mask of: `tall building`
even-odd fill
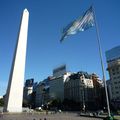
[[[33,87],[34,83],[34,79],[33,78],[31,79],[27,79],[25,82],[24,90],[23,95],[23,102],[26,102],[26,104],[30,104],[32,100]]]
[[[107,80],[106,82],[107,86],[109,99],[112,100],[112,95],[111,84],[111,80]]]
[[[103,82],[104,81],[100,79],[97,74],[93,73],[92,75],[91,73],[91,77],[93,81],[94,91],[93,89],[94,95],[94,102],[95,100],[94,105],[96,110],[100,109],[104,109],[102,108],[105,107],[106,105],[106,101],[105,97],[106,99],[105,94],[105,90]]]
[[[50,89],[49,90],[49,95],[50,99],[54,100],[55,99],[59,99],[61,101],[65,100],[64,99],[64,84],[67,77],[70,76],[71,73],[69,72],[67,72],[66,67],[66,65],[62,65],[58,67],[53,70],[53,76],[49,82]]]
[[[66,80],[64,86],[64,90],[65,94],[64,95],[65,99],[66,99],[79,103],[81,103],[81,109],[83,109],[83,107],[87,107],[87,109],[89,105],[94,102],[93,91],[94,86],[93,85],[93,80],[91,79],[91,75],[90,75],[86,72],[81,71],[81,72],[71,74]]]
[[[71,73],[67,72],[63,75],[63,74],[57,77],[53,77],[49,82],[50,87],[49,91],[49,95],[50,99],[54,100],[55,99],[59,99],[61,101],[65,100],[64,99],[64,84],[68,76],[70,76]]]
[[[53,75],[54,77],[58,77],[65,74],[66,72],[66,65],[62,65],[58,67],[53,70]]]
[[[35,107],[40,107],[42,105],[47,104],[47,103],[49,100],[49,82],[51,78],[52,77],[49,77],[45,79],[38,84],[36,86],[34,90],[35,94]]]
[[[34,79],[32,77],[31,79],[27,79],[25,83],[25,87],[33,87],[34,81]]]
[[[115,47],[107,51],[106,50],[106,55],[108,67],[107,69],[109,73],[111,86],[111,100],[115,102],[115,103],[119,105],[116,106],[120,106],[120,46],[116,46],[118,47]]]
[[[44,95],[43,97],[44,93],[44,91],[43,90],[45,85],[41,82],[36,86],[35,100],[35,106],[38,107],[40,107],[43,103],[44,105],[44,97],[43,99]]]

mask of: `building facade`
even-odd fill
[[[23,95],[23,99],[29,102],[30,102],[32,98],[31,99],[33,90],[34,79],[33,78],[31,79],[27,79],[25,82],[24,90]]]
[[[38,107],[39,107],[43,104],[44,100],[43,96],[44,92],[43,94],[44,90],[43,92],[44,86],[45,85],[40,82],[36,87],[35,100],[35,106]]]
[[[93,87],[93,82],[90,75],[89,75],[85,72],[77,72],[79,73],[74,73],[70,76],[69,76],[65,82],[64,87],[64,94],[65,92],[64,96],[66,100],[67,99],[81,104],[81,108],[86,108],[84,107],[88,106],[89,103],[93,103],[94,102],[93,91],[94,85]]]
[[[63,76],[63,74],[59,76],[55,77],[52,78],[49,82],[50,87],[49,91],[49,95],[51,100],[58,99],[62,102],[64,99],[64,86],[65,80],[66,80],[68,76],[70,76],[71,73],[67,73],[69,72],[65,73]]]
[[[107,51],[106,50],[106,55],[108,67],[107,69],[109,73],[111,86],[111,101],[114,101],[117,105],[118,106],[120,107],[120,46],[116,46],[118,47],[115,47]]]
[[[53,70],[53,77],[58,77],[63,75],[67,72],[66,69],[66,65],[62,65],[54,69]]]
[[[53,105],[54,107],[54,102],[58,100],[58,104],[62,104],[58,107],[63,107],[63,109],[69,110],[69,108],[72,110],[77,110],[84,109],[93,110],[93,107],[94,109],[96,105],[99,109],[101,105],[102,107],[104,102],[105,101],[101,101],[105,98],[103,94],[104,93],[103,83],[96,74],[89,74],[86,72],[81,71],[76,73],[66,72],[66,68],[64,65],[53,70],[53,76],[50,76],[43,80],[38,83],[33,83],[32,79],[26,80],[25,86],[24,89],[24,98],[27,98],[27,100],[31,100],[30,98],[32,97],[32,104],[30,104],[34,107],[32,108],[39,107],[46,105]]]
[[[96,110],[103,109],[105,106],[106,108],[106,103],[105,90],[103,82],[104,81],[100,79],[97,74],[93,73],[92,75],[91,73],[91,77],[93,81],[94,91],[93,89],[94,95],[94,99],[95,103],[94,101],[94,107]]]
[[[27,105],[24,106],[28,105],[27,106],[31,103],[32,99],[33,87],[34,81],[33,77],[32,79],[27,79],[25,82],[24,90],[23,95],[23,103]]]
[[[49,100],[49,82],[51,78],[52,77],[49,77],[45,79],[37,84],[34,89],[35,97],[35,107],[39,107],[45,104],[47,104],[47,103]]]
[[[112,95],[111,84],[111,80],[107,80],[106,82],[107,86],[109,99],[112,100]]]

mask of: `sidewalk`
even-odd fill
[[[95,112],[88,112],[84,113],[82,112],[81,111],[80,116],[90,117],[97,118],[102,118],[103,119],[107,117],[107,115],[96,114]]]

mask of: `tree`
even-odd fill
[[[56,98],[56,99],[50,101],[49,104],[50,107],[54,107],[61,108],[62,104],[60,99]]]
[[[29,103],[30,104],[26,99],[23,99],[23,107],[29,107]]]
[[[2,97],[0,100],[0,106],[4,106],[4,101]]]

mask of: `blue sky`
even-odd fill
[[[61,45],[59,41],[61,37],[61,32],[63,27],[64,27],[72,21],[80,16],[83,12],[87,10],[91,4],[94,4],[96,15],[100,33],[101,39],[101,43],[103,54],[103,58],[105,69],[107,68],[105,55],[105,51],[110,49],[115,46],[120,45],[120,13],[119,15],[120,9],[120,0],[60,0],[12,0],[13,1],[5,0],[1,0],[0,3],[0,43],[1,41],[0,48],[0,95],[3,95],[5,93],[8,81],[15,45],[17,38],[21,15],[24,8],[27,8],[30,14],[29,26],[27,51],[26,64],[25,79],[32,78],[36,81],[40,81],[47,77],[47,76],[52,75],[52,70],[56,67],[62,64],[66,64],[69,71],[76,72],[81,70],[86,71],[89,73],[95,72],[102,78],[100,62],[98,51],[98,47],[96,38],[96,34],[95,27],[93,27],[88,30],[84,32],[81,32],[73,36],[68,37]],[[107,79],[109,79],[108,73],[106,72]]]

